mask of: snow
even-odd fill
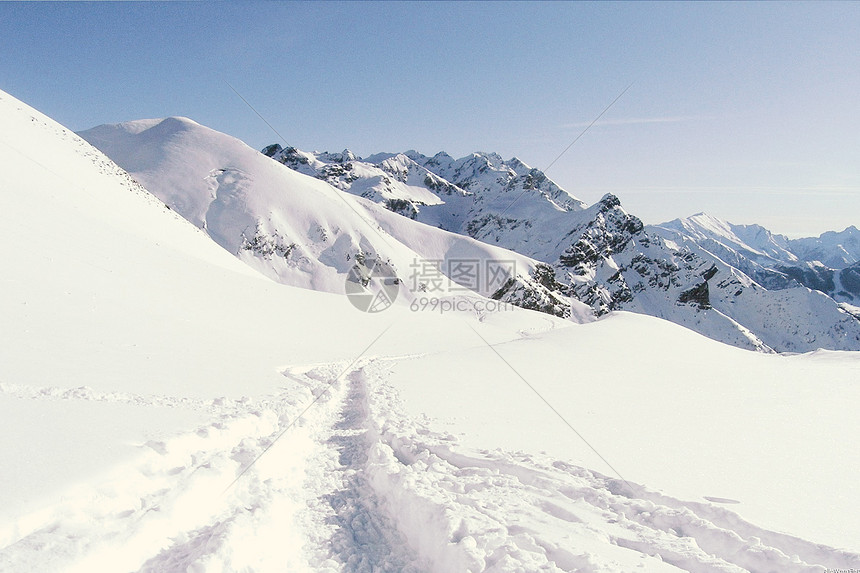
[[[701,242],[709,241],[717,242],[732,249],[739,251],[750,259],[777,260],[788,264],[796,262],[799,258],[791,252],[790,240],[783,236],[773,234],[759,225],[735,225],[704,213],[700,213],[689,217],[654,226],[658,231],[669,231],[663,235],[671,237],[674,233],[679,233],[694,237]]]
[[[413,416],[424,413],[445,423],[448,431],[463,434],[464,445],[534,453],[541,451],[618,478],[614,471],[537,399],[516,373],[534,386],[626,480],[691,500],[704,500],[708,495],[741,501],[731,509],[754,523],[796,535],[806,534],[844,548],[856,545],[856,517],[860,511],[860,501],[845,484],[846,476],[860,468],[860,456],[848,436],[858,431],[853,409],[860,397],[860,354],[827,352],[791,357],[751,353],[719,344],[664,321],[624,312],[585,327],[558,329],[494,347],[513,368],[493,359],[493,353],[476,337],[473,348],[418,358],[396,364],[388,381],[399,390]],[[470,385],[484,377],[492,382],[492,400],[484,387]],[[437,392],[429,396],[424,389],[432,380]],[[606,363],[614,350],[624,358]],[[464,400],[447,399],[455,393]]]
[[[689,218],[647,228],[650,232],[681,244],[719,270],[710,287],[710,301],[715,310],[700,314],[719,312],[738,325],[733,330],[714,320],[696,326],[690,319],[701,320],[670,308],[665,310],[656,305],[657,311],[631,305],[628,310],[644,309],[647,313],[679,323],[719,340],[734,343],[732,338],[747,331],[761,344],[780,352],[806,352],[821,348],[836,350],[856,350],[860,341],[860,332],[857,321],[843,311],[831,296],[841,299],[834,291],[826,293],[799,285],[785,274],[786,267],[806,264],[790,251],[794,243],[755,225],[733,225],[702,213]]]
[[[853,225],[840,232],[830,231],[824,233],[818,237],[802,238],[791,241],[792,246],[807,260],[820,262],[832,268],[841,269],[860,261],[860,231]]]
[[[558,230],[569,228],[583,220],[574,214],[584,209],[585,204],[570,195],[536,169],[532,169],[517,158],[505,161],[496,153],[475,153],[457,160],[442,152],[431,158],[414,151],[398,154],[377,154],[364,159],[328,153],[312,154],[291,149],[273,157],[299,172],[323,179],[340,189],[378,203],[399,200],[408,202],[411,212],[397,211],[428,225],[479,239],[545,261],[557,257],[545,253],[558,251]],[[113,155],[110,144],[100,147]]]
[[[24,104],[0,92],[0,236],[7,248],[0,252],[0,418],[5,437],[0,446],[0,571],[81,571],[198,572],[209,571],[492,571],[819,571],[860,567],[856,528],[858,501],[851,478],[860,468],[850,437],[857,435],[858,353],[822,352],[791,357],[759,355],[722,345],[662,320],[622,313],[584,326],[527,311],[415,313],[403,304],[374,315],[357,312],[342,295],[285,286],[262,276],[150,195],[91,146]],[[622,481],[540,401],[510,367],[520,373],[625,477]],[[303,179],[297,179],[317,206],[336,204],[326,184],[312,197]],[[468,247],[441,234],[434,252]]]
[[[389,262],[404,283],[422,261],[436,262],[445,273],[450,262],[466,255],[472,259],[500,259],[516,261],[519,273],[526,274],[534,269],[535,260],[422,224],[403,225],[396,216],[372,202],[338,190],[324,182],[286,168],[231,137],[182,118],[143,120],[96,127],[80,134],[99,148],[191,223],[207,232],[218,244],[270,278],[286,284],[342,294],[347,274],[359,255],[377,256]],[[406,198],[432,205],[441,201],[418,183],[429,173],[402,154],[383,160],[386,172],[358,162],[348,163],[361,174],[356,185],[373,186],[367,179],[388,178],[393,190],[384,196],[390,199]],[[319,154],[331,162],[329,165],[310,155],[310,165],[339,167],[353,156],[347,151],[341,154]],[[476,291],[487,297],[501,285],[482,284]],[[409,289],[401,289],[400,303],[409,302]]]
[[[340,193],[325,183],[284,168],[239,141],[182,118],[169,118],[161,120],[145,120],[97,127],[81,135],[104,148],[109,147],[113,158],[168,205],[211,236],[222,247],[271,278],[288,284],[330,292],[342,292],[346,271],[353,264],[348,257],[360,252],[377,254],[382,248],[396,267],[407,268],[417,255],[385,236],[362,214],[363,208],[350,196]]]

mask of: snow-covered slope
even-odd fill
[[[762,562],[744,561],[755,553],[724,530],[743,528],[722,511],[737,512],[756,523],[790,533],[813,529],[847,547],[857,545],[854,522],[860,503],[853,487],[843,489],[844,475],[820,469],[860,464],[852,442],[824,427],[832,420],[841,432],[852,431],[851,413],[854,403],[840,405],[832,413],[824,403],[829,393],[859,397],[860,354],[825,352],[789,357],[746,352],[717,343],[666,322],[635,314],[620,313],[584,327],[560,329],[488,348],[415,358],[385,365],[388,382],[401,391],[410,414],[429,411],[455,433],[482,419],[486,423],[465,433],[462,443],[487,448],[486,458],[499,460],[492,448],[525,452],[521,459],[544,460],[546,470],[531,482],[550,506],[561,502],[556,521],[558,540],[570,532],[589,527],[588,504],[619,512],[619,523],[657,524],[683,546],[691,536],[702,550],[699,564],[662,553],[663,560],[681,569],[771,571],[791,570],[789,564],[772,561],[762,546]],[[717,502],[709,508],[678,507],[676,511],[665,508],[672,502],[638,492],[630,497],[651,500],[656,506],[644,505],[645,515],[620,500],[595,500],[571,484],[561,485],[550,461],[563,453],[582,465],[617,479],[612,490],[624,498],[631,491],[619,478],[620,474],[630,483],[682,494],[685,499],[709,499]],[[467,491],[450,502],[452,506],[471,505],[479,509],[463,528],[474,535],[480,545],[491,540],[492,513],[481,506],[485,496]],[[655,539],[643,530],[642,535],[609,533],[620,547],[647,547]],[[561,419],[546,420],[546,409],[521,380],[527,380],[576,430],[575,434]],[[737,548],[736,569],[707,561],[729,546]],[[490,377],[496,380],[494,400],[484,400],[471,381]],[[524,530],[548,550],[564,544],[528,527]],[[422,390],[423,382],[440,379],[439,393],[428,397]],[[435,451],[447,463],[458,464],[458,457],[440,445]],[[464,400],[444,400],[445,394],[460,388]],[[471,361],[492,358],[496,351],[508,363]],[[538,442],[546,458],[534,455],[530,445]],[[820,497],[825,490],[836,495],[826,501]],[[760,537],[763,546],[771,546],[768,535]]]
[[[551,317],[508,309],[509,324],[478,323],[469,311],[452,318],[395,307],[382,316],[357,312],[344,297],[278,285],[249,268],[153,196],[89,144],[26,105],[0,91],[0,237],[6,247],[0,253],[0,317],[0,425],[4,433],[0,461],[0,571],[181,571],[210,568],[220,561],[225,569],[324,571],[326,558],[313,553],[331,551],[331,514],[303,509],[308,501],[324,503],[342,487],[328,481],[348,470],[322,433],[298,426],[257,466],[248,465],[293,423],[304,409],[327,390],[344,391],[344,379],[363,354],[381,352],[371,343],[386,332],[384,352],[396,355],[463,347],[474,336],[449,327],[468,319],[495,341],[517,337],[517,331],[553,327]],[[315,461],[330,465],[333,474],[317,477]],[[244,469],[245,479],[226,489]]]
[[[611,195],[588,209],[539,172],[516,159],[505,161],[495,154],[478,153],[456,160],[443,153],[430,157],[413,152],[377,155],[363,161],[350,152],[313,154],[273,145],[258,153],[237,140],[180,117],[101,126],[81,133],[164,201],[244,261],[282,283],[340,293],[355,262],[375,257],[390,263],[403,286],[401,303],[427,297],[439,282],[426,272],[435,266],[447,278],[483,296],[582,321],[616,310],[630,310],[670,320],[724,342],[749,349],[801,352],[818,348],[860,350],[860,322],[833,301],[801,287],[787,272],[769,270],[778,257],[791,257],[784,240],[756,227],[733,227],[702,215],[680,225],[684,236],[663,229],[652,234]],[[491,277],[487,267],[510,260],[510,270]],[[474,266],[473,277],[454,277],[465,264]],[[668,242],[655,235],[670,234]]]
[[[381,232],[375,224],[362,215],[363,208],[352,198],[338,193],[328,185],[283,168],[250,149],[241,142],[183,118],[169,118],[162,120],[147,120],[97,127],[80,135],[101,149],[109,149],[111,158],[172,208],[211,236],[217,243],[255,268],[280,282],[328,292],[343,292],[346,274],[358,257],[384,256],[398,269],[407,269],[417,255]]]
[[[844,311],[829,297],[802,287],[777,291],[765,289],[740,271],[718,259],[696,245],[679,244],[650,233],[623,211],[614,197],[598,203],[594,221],[573,235],[575,241],[556,263],[559,270],[565,272],[577,298],[602,312],[609,310],[630,310],[666,319],[688,327],[712,338],[744,348],[796,352],[823,348],[849,350],[860,348],[860,322]]]
[[[800,259],[791,252],[788,238],[781,235],[775,235],[759,225],[734,225],[704,213],[700,213],[689,217],[675,220],[655,226],[655,230],[675,231],[669,238],[683,237],[691,239],[701,246],[724,258],[728,263],[741,262],[737,255],[756,263],[770,266],[776,262],[795,263]]]
[[[377,315],[358,312],[341,296],[279,285],[254,272],[156,200],[92,147],[42,115],[0,91],[0,268],[2,326],[0,343],[0,570],[14,572],[362,571],[448,573],[452,572],[813,571],[860,568],[854,524],[860,507],[849,477],[860,471],[860,461],[848,436],[857,435],[857,354],[826,352],[788,358],[741,352],[656,319],[623,313],[584,326],[516,308],[491,314],[415,312],[399,305]]]
[[[390,264],[402,284],[400,302],[409,302],[419,297],[474,293],[489,297],[510,279],[525,293],[508,293],[503,302],[521,302],[526,297],[556,304],[560,314],[580,319],[590,320],[590,311],[559,293],[552,293],[531,278],[538,263],[524,256],[416,222],[402,226],[391,213],[315,178],[304,175],[273,162],[236,139],[181,117],[101,126],[80,133],[175,210],[211,236],[218,244],[270,277],[282,283],[329,292],[343,293],[347,276],[357,261],[380,259]],[[397,181],[370,166],[356,168],[366,195],[388,203],[409,200],[440,203],[428,190],[412,184],[408,175]],[[335,159],[331,154],[322,155],[331,163],[323,164],[311,156],[298,165],[327,172],[331,183],[339,185],[336,167],[353,157],[346,151]],[[483,264],[469,277],[457,276],[455,271],[465,262],[510,261],[509,268],[492,277]],[[393,171],[397,157],[382,162]],[[440,285],[433,267],[446,279]]]

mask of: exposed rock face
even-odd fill
[[[682,292],[679,296],[678,301],[681,303],[688,303],[696,305],[701,310],[706,310],[712,308],[710,302],[708,284],[706,280],[700,284],[688,290]]]
[[[571,316],[572,306],[570,299],[560,293],[564,291],[565,287],[555,279],[555,271],[547,264],[538,264],[530,277],[519,275],[510,278],[490,298],[528,309],[535,310],[560,317],[567,318]]]

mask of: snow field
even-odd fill
[[[251,571],[450,571],[476,572],[559,571],[817,571],[860,564],[860,556],[757,527],[719,504],[682,501],[538,452],[475,448],[443,429],[446,421],[410,414],[399,395],[397,365],[428,358],[414,356],[363,358],[346,371],[347,362],[283,368],[286,385],[276,394],[254,398],[176,399],[186,409],[204,413],[210,419],[193,430],[142,444],[138,458],[114,469],[108,478],[72,490],[21,537],[0,550],[0,570],[77,571],[121,570],[154,572]],[[97,392],[91,389],[34,388],[3,385],[4,394],[17,400],[167,405],[170,399]],[[828,353],[809,357],[813,362],[833,359]]]
[[[192,432],[180,434],[168,439],[150,441],[138,447],[139,453],[132,461],[114,468],[108,476],[68,491],[57,505],[41,513],[41,522],[30,522],[28,529],[18,528],[18,539],[12,539],[0,552],[0,569],[15,571],[37,570],[42,571],[175,570],[173,559],[180,555],[191,565],[195,554],[209,558],[213,548],[241,523],[256,516],[257,510],[240,503],[225,506],[225,489],[242,465],[258,454],[280,422],[291,401],[278,401],[278,407],[258,404],[247,399],[231,400],[222,398],[208,403],[209,414],[217,412],[209,421]],[[287,460],[297,458],[295,450],[302,442],[299,430],[291,443],[294,451],[285,452]],[[288,468],[278,467],[282,480],[293,483],[296,475]],[[261,464],[256,475],[269,476],[271,465]],[[268,462],[280,459],[274,447]],[[235,543],[235,550],[247,549],[247,543]],[[287,496],[277,501],[282,507],[290,500]],[[162,553],[163,547],[174,547],[170,554]],[[266,500],[264,491],[256,495],[256,499]],[[272,556],[272,551],[264,551],[259,555]]]
[[[856,551],[856,519],[860,506],[845,478],[860,465],[860,457],[847,436],[858,433],[857,418],[851,413],[860,396],[858,355],[850,352],[826,352],[788,357],[752,353],[718,344],[664,321],[623,313],[592,324],[558,329],[495,345],[495,350],[573,425],[576,429],[624,478],[681,499],[725,498],[742,502],[731,508],[745,519],[765,528]],[[394,365],[390,383],[399,390],[410,416],[429,415],[475,449],[500,447],[509,451],[548,452],[551,456],[616,477],[615,472],[543,404],[499,357],[474,336],[471,348],[401,361]]]
[[[449,434],[438,434],[412,416],[404,417],[388,379],[392,365],[378,362],[365,367],[376,390],[371,392],[372,423],[380,437],[372,480],[399,527],[433,571],[666,571],[823,571],[824,565],[835,567],[859,563],[857,554],[835,551],[790,536],[774,533],[751,525],[732,512],[712,504],[683,502],[634,484],[632,493],[624,483],[543,454],[494,450],[473,450]]]

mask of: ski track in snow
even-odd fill
[[[0,393],[32,400],[95,400],[195,409],[211,414],[211,422],[189,433],[141,445],[141,456],[100,483],[80,491],[19,527],[19,538],[0,550],[0,571],[121,571],[154,572],[257,571],[388,572],[518,572],[599,571],[792,572],[860,568],[860,556],[755,527],[728,509],[711,504],[683,502],[634,485],[634,493],[622,482],[547,456],[517,452],[468,450],[459,446],[456,437],[432,430],[430,421],[405,417],[394,389],[386,381],[389,359],[364,359],[343,376],[346,362],[284,369],[288,384],[279,394],[257,398],[211,400],[98,392],[91,389],[34,388],[0,383]],[[295,417],[317,396],[318,400],[300,420]]]

